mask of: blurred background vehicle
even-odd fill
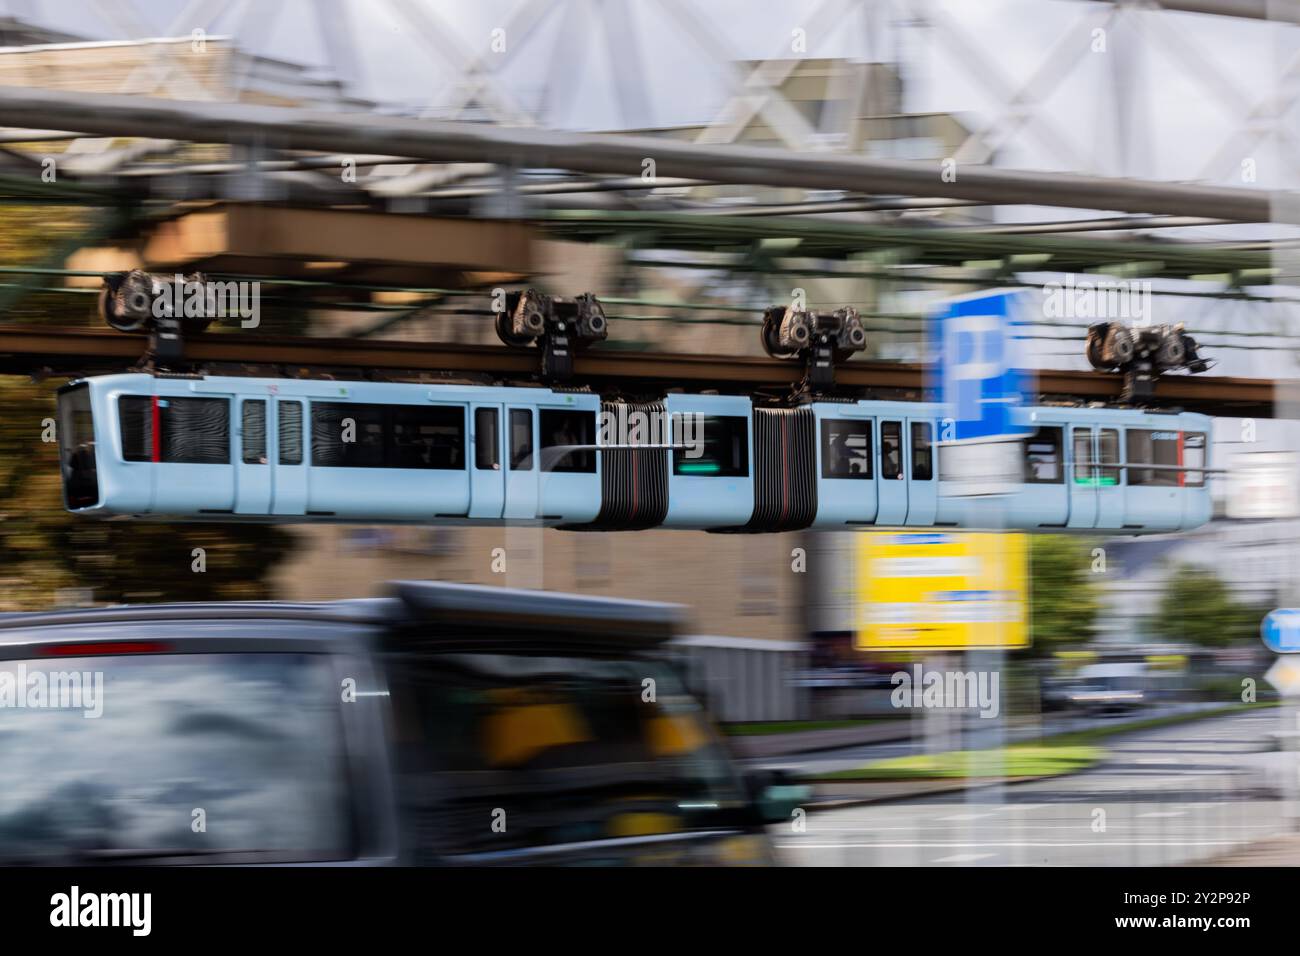
[[[1068,684],[1064,691],[1065,699],[1073,706],[1088,713],[1125,713],[1141,708],[1147,701],[1148,674],[1143,663],[1115,663],[1088,664],[1080,669],[1075,679]]]

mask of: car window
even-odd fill
[[[404,659],[390,677],[402,813],[417,862],[429,862],[446,855],[498,851],[711,828],[743,805],[741,788],[701,706],[687,694],[670,668],[654,662],[473,654],[443,655],[422,665]]]
[[[149,853],[195,857],[199,862],[219,860],[222,853],[248,854],[257,862],[348,858],[351,832],[340,729],[339,694],[323,655],[255,654],[150,655],[0,662],[0,836],[0,862],[79,862],[116,858],[147,860]]]

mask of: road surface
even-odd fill
[[[921,736],[923,724],[918,721],[915,725],[918,735],[907,739],[880,743],[864,743],[830,749],[772,757],[751,757],[744,760],[745,764],[757,767],[785,769],[800,775],[821,774],[856,768],[871,761],[926,752],[928,742]],[[1111,727],[1129,721],[1146,720],[1223,707],[1221,703],[1182,703],[1147,707],[1129,714],[1102,716],[1064,712],[1047,714],[1031,724],[1002,728],[1007,743],[1056,734]],[[954,736],[952,745],[937,749],[953,749],[959,746],[992,746],[990,725],[976,717],[964,718],[967,734],[962,743]],[[953,728],[962,718],[953,716]]]
[[[1222,855],[1252,841],[1285,832],[1294,824],[1288,813],[1295,801],[1283,801],[1276,789],[1276,763],[1283,755],[1269,752],[1268,734],[1278,729],[1279,713],[1269,709],[1156,729],[1110,740],[1108,757],[1095,768],[1077,775],[912,800],[810,813],[803,833],[794,832],[794,824],[773,828],[773,838],[785,862],[798,865],[904,866],[909,865],[1072,865],[1151,866],[1187,863]]]

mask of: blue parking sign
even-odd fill
[[[976,293],[950,300],[933,313],[929,326],[931,385],[955,426],[944,437],[945,441],[967,441],[1022,435],[1031,430],[1014,422],[1014,410],[1022,404],[1025,375],[1020,366],[1014,331],[1024,294],[1020,289]]]

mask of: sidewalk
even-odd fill
[[[1293,833],[1258,841],[1220,856],[1199,862],[1193,865],[1235,867],[1265,867],[1300,866],[1300,834]]]

